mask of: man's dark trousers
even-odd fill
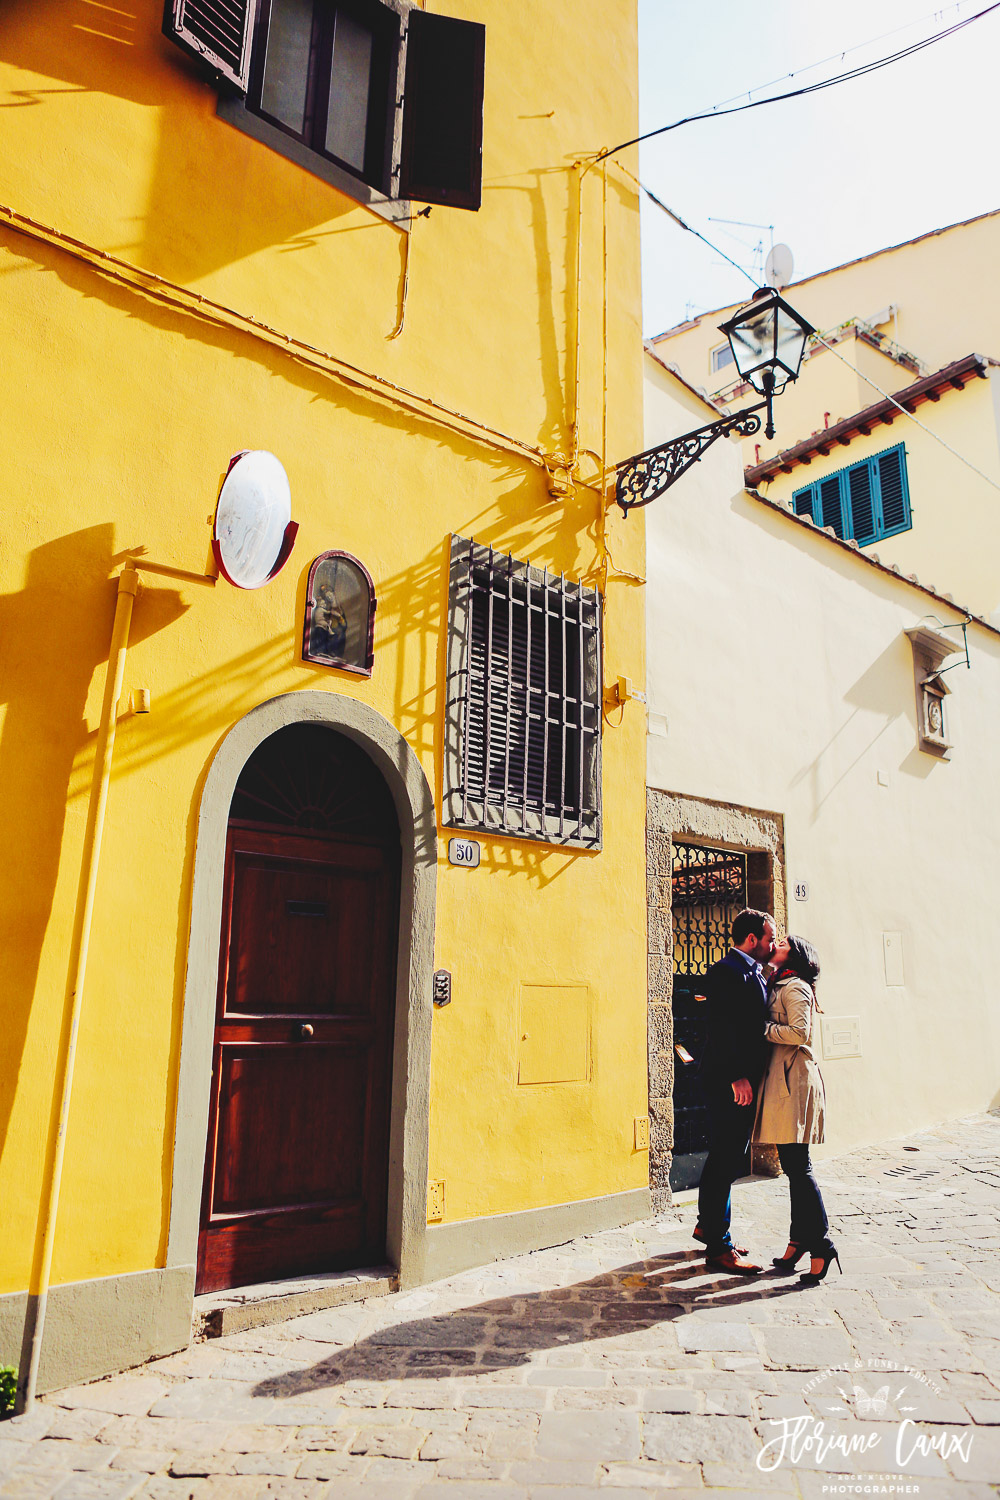
[[[767,1017],[766,991],[760,967],[735,949],[706,974],[707,1042],[700,1069],[700,1079],[709,1111],[709,1154],[703,1170],[699,1192],[699,1223],[709,1257],[721,1254],[732,1247],[730,1232],[732,1183],[750,1171],[750,1144],[758,1090],[767,1059],[764,1027]],[[749,1105],[736,1105],[732,1084],[745,1077],[754,1091]]]
[[[698,1205],[698,1222],[706,1238],[706,1253],[710,1256],[718,1255],[733,1247],[730,1232],[731,1214],[731,1189],[734,1181],[749,1174],[751,1165],[750,1140],[754,1123],[757,1090],[750,1105],[742,1106],[735,1103],[731,1083],[704,1088],[709,1114],[709,1152],[700,1181]]]

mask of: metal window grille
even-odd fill
[[[704,975],[712,964],[724,957],[730,946],[730,929],[733,918],[746,904],[747,863],[745,854],[677,841],[673,844],[672,885],[673,965],[675,975]]]
[[[451,559],[450,628],[445,773],[445,821],[451,825],[592,848],[601,844],[601,599],[599,593],[461,537],[453,537]]]
[[[729,951],[732,919],[746,905],[747,859],[743,853],[674,840],[671,877],[671,913],[673,936],[672,1018],[676,1063],[673,1082],[673,1155],[669,1182],[675,1190],[696,1184],[709,1143],[709,1112],[694,1064],[701,1060],[708,1037],[703,975]]]

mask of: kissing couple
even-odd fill
[[[813,1049],[815,1014],[819,1010],[815,986],[821,969],[815,947],[805,939],[789,933],[778,941],[773,917],[762,911],[746,907],[732,921],[730,950],[706,975],[707,1039],[700,1066],[700,1081],[709,1111],[709,1151],[700,1182],[695,1239],[704,1244],[707,1267],[749,1277],[763,1271],[730,1236],[732,1182],[751,1173],[751,1142],[774,1144],[790,1189],[790,1238],[785,1252],[772,1258],[774,1269],[788,1274],[807,1253],[811,1268],[798,1279],[803,1286],[818,1286],[839,1256],[830,1235],[827,1214],[810,1159],[810,1146],[824,1140],[825,1090]]]

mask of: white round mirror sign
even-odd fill
[[[220,492],[214,521],[213,550],[221,573],[231,584],[244,589],[256,589],[270,581],[283,566],[291,550],[298,527],[291,519],[291,501],[289,481],[281,463],[272,453],[262,450],[249,450],[233,456]]]

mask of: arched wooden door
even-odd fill
[[[390,792],[369,758],[351,740],[321,725],[297,724],[278,731],[254,751],[239,779],[229,817],[209,1128],[199,1244],[197,1290],[203,1292],[315,1272],[384,1262],[400,856],[399,829]]]

